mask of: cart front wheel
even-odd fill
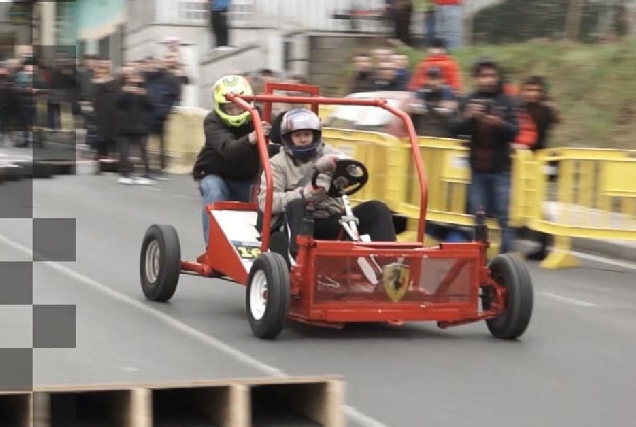
[[[152,225],[147,231],[143,240],[140,256],[140,279],[143,293],[149,301],[165,302],[171,299],[176,290],[181,270],[181,264],[180,243],[178,235],[174,227],[167,225]]]
[[[277,253],[267,252],[261,254],[255,261],[251,268],[246,289],[246,308],[250,326],[254,335],[259,338],[266,339],[275,339],[281,332],[289,312],[290,300],[290,281],[287,263],[283,257]]]
[[[500,315],[486,321],[488,329],[495,338],[509,340],[514,340],[523,335],[529,325],[532,316],[534,295],[530,273],[524,261],[512,254],[499,254],[489,265],[492,279],[501,286],[505,287],[504,309]]]

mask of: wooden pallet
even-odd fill
[[[232,380],[121,384],[40,386],[30,392],[0,393],[0,420],[3,427],[80,427],[87,426],[146,427],[193,426],[248,427],[279,425],[312,426],[345,427],[344,402],[344,385],[341,379],[333,377],[267,377],[252,379],[238,379]]]

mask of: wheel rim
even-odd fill
[[[160,269],[160,262],[161,258],[159,241],[153,240],[148,246],[146,251],[145,264],[145,270],[147,279],[150,284],[155,284],[159,275]]]
[[[265,312],[267,304],[268,283],[264,272],[260,270],[254,274],[250,288],[250,293],[249,297],[250,305],[250,310],[252,317],[256,320],[260,320],[263,316]]]

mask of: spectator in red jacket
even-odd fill
[[[461,92],[463,88],[460,68],[458,62],[448,54],[445,48],[445,43],[443,39],[437,38],[429,49],[428,54],[420,63],[413,74],[409,84],[409,90],[414,91],[419,89],[424,86],[427,80],[427,72],[430,67],[435,67],[440,69],[445,83],[453,89],[456,93]]]

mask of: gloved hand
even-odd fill
[[[319,158],[314,165],[314,169],[321,173],[330,174],[334,174],[336,167],[336,162],[340,157],[336,155],[326,155]]]
[[[317,187],[315,187],[310,183],[301,189],[301,194],[304,200],[316,204],[318,204],[324,201],[328,198],[327,189],[330,184],[330,179],[327,175],[320,174],[316,180]]]

